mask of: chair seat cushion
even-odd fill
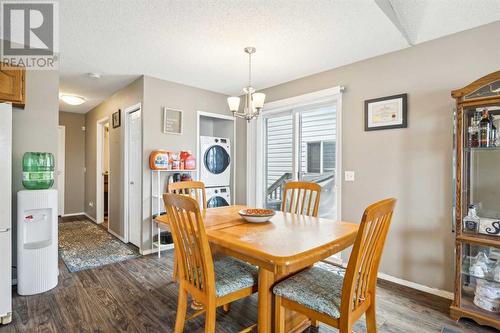
[[[277,284],[273,289],[274,294],[295,302],[300,304],[310,309],[329,316],[336,319],[340,318],[340,305],[344,276],[343,278],[344,271],[338,271],[326,269],[316,266],[305,270]]]
[[[234,258],[230,257],[221,257],[219,258],[215,258],[214,264],[216,291],[216,296],[221,297],[242,289],[257,285],[258,277],[258,271],[256,267]]]

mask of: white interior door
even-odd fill
[[[57,177],[58,201],[58,215],[64,215],[64,199],[65,191],[64,193],[65,183],[65,126],[58,126],[58,152],[57,159],[56,163],[57,167],[56,173]]]
[[[142,218],[141,209],[141,195],[142,187],[141,183],[142,175],[142,148],[141,111],[139,110],[127,114],[128,120],[128,186],[128,215],[129,237],[129,242],[139,247],[140,249],[141,237],[141,222]]]

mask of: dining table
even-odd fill
[[[223,207],[209,208],[201,212],[209,241],[213,250],[219,254],[231,256],[245,261],[258,267],[258,332],[273,332],[273,298],[272,288],[274,284],[347,248],[353,244],[358,230],[358,224],[354,223],[276,211],[274,216],[264,223],[249,223],[240,216],[238,212],[249,207],[242,205],[232,205]],[[286,332],[300,332],[311,325],[311,321],[304,316],[292,311],[286,311]],[[166,215],[156,217],[156,223],[168,225],[169,221]]]

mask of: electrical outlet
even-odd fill
[[[93,201],[89,201],[89,205],[90,207],[94,207],[94,202]]]
[[[353,171],[345,171],[345,181],[354,182],[355,180],[355,172]]]

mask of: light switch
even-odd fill
[[[355,172],[353,171],[345,171],[345,181],[349,181],[351,182],[355,181]]]

